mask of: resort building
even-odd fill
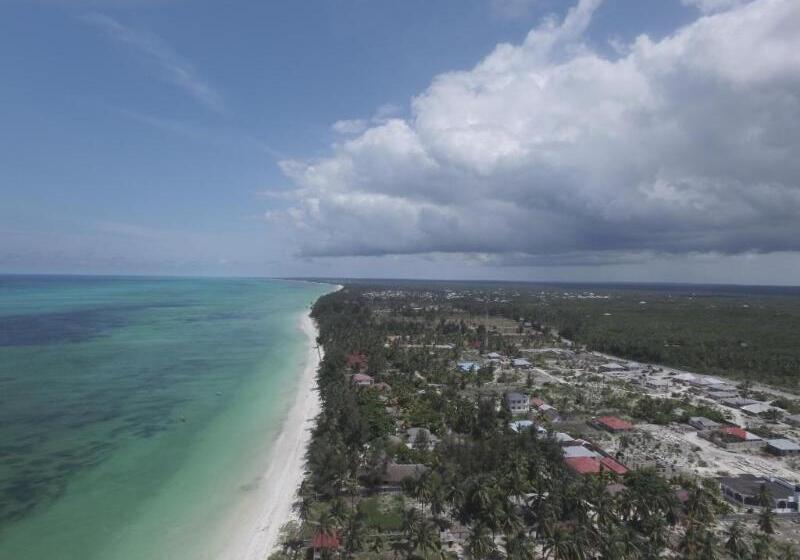
[[[513,415],[514,414],[526,414],[530,409],[530,400],[528,396],[517,392],[507,392],[504,397],[505,403]]]
[[[336,532],[330,533],[320,531],[315,533],[311,542],[311,548],[313,552],[313,560],[320,560],[324,558],[330,558],[338,552],[341,547],[341,542],[337,533]]]
[[[512,361],[512,365],[514,368],[521,369],[527,369],[531,367],[532,367],[532,365],[527,359],[521,358],[517,358]]]
[[[773,512],[778,513],[797,513],[800,499],[800,488],[790,482],[776,478],[757,477],[751,474],[745,474],[735,477],[723,477],[719,479],[723,496],[730,501],[743,507],[756,508],[760,507],[760,496],[763,488],[767,491],[774,503]]]
[[[779,456],[792,456],[800,454],[800,445],[797,443],[791,440],[783,438],[767,440],[766,445],[767,451]]]
[[[705,417],[691,417],[688,422],[691,426],[701,431],[707,431],[714,430],[720,427],[720,424],[716,422]]]
[[[406,430],[407,442],[407,447],[417,449],[422,449],[433,450],[438,444],[440,440],[426,428],[413,427]]]
[[[763,439],[739,427],[724,427],[710,433],[708,437],[712,442],[719,446],[729,450],[738,451],[763,447],[765,443]]]
[[[594,419],[592,423],[597,427],[615,433],[629,431],[633,428],[632,424],[619,418],[612,416],[602,416]]]

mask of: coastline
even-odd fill
[[[272,447],[268,469],[261,478],[259,493],[260,510],[255,512],[242,512],[239,519],[249,532],[238,539],[231,539],[230,545],[220,558],[231,560],[264,560],[273,550],[277,544],[281,527],[293,517],[292,506],[305,472],[305,454],[310,441],[313,422],[321,410],[321,405],[316,389],[316,374],[321,359],[316,347],[317,328],[308,311],[300,317],[300,328],[309,340],[303,372],[297,388],[296,399],[285,420],[280,434]]]

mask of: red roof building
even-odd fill
[[[724,427],[719,430],[722,433],[730,436],[744,441],[748,439],[748,433],[745,429],[738,427],[728,426],[730,427]]]
[[[598,459],[601,465],[601,469],[610,471],[618,475],[623,475],[627,473],[628,469],[624,466],[615,460],[610,457],[605,456]]]
[[[311,546],[313,553],[313,558],[316,560],[323,558],[323,551],[336,551],[340,548],[341,544],[339,537],[335,532],[331,534],[319,531],[312,538]]]
[[[538,408],[539,407],[545,404],[546,404],[544,400],[540,398],[534,397],[532,397],[530,401],[531,406]]]
[[[632,424],[619,418],[612,416],[603,416],[595,419],[595,424],[612,432],[628,431],[634,428]]]
[[[592,474],[596,474],[600,473],[600,462],[594,457],[572,457],[565,459],[565,464],[574,472],[581,475]]]
[[[367,359],[365,355],[361,353],[354,352],[346,357],[346,363],[347,367],[361,371],[367,368]]]

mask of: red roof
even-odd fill
[[[615,460],[610,457],[605,456],[600,458],[600,462],[603,467],[615,473],[615,474],[624,475],[628,470],[627,468]]]
[[[340,546],[340,541],[336,533],[330,534],[323,532],[317,532],[312,539],[312,549],[338,549]]]
[[[355,383],[368,383],[373,381],[373,378],[371,376],[364,374],[355,374],[352,378],[352,382]]]
[[[565,462],[568,467],[575,472],[582,475],[587,474],[596,474],[600,472],[600,463],[595,457],[573,457],[571,458],[566,458]]]
[[[535,398],[531,398],[531,405],[538,408],[540,406],[546,403],[543,399],[542,399],[534,397]]]
[[[346,361],[347,366],[352,368],[355,367],[362,369],[367,367],[367,357],[363,354],[354,352],[347,356]]]
[[[742,428],[738,427],[724,427],[719,430],[723,433],[737,438],[743,440],[747,440],[747,431]]]
[[[629,422],[623,420],[619,418],[612,416],[604,416],[596,418],[596,422],[610,429],[615,430],[628,430],[632,429],[633,425]]]

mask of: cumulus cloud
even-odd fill
[[[702,17],[659,41],[641,35],[620,55],[611,58],[592,49],[582,39],[600,0],[582,0],[560,21],[549,19],[531,31],[520,45],[500,44],[471,70],[436,75],[429,87],[412,100],[410,118],[387,118],[332,146],[329,155],[319,159],[282,161],[281,167],[293,184],[291,208],[269,216],[294,232],[303,256],[338,256],[441,253],[487,255],[494,259],[532,257],[532,262],[596,262],[606,254],[610,263],[628,255],[800,251],[800,91],[800,4],[795,0],[758,0]]]
[[[682,0],[683,5],[693,6],[705,13],[717,12],[726,10],[743,4],[750,0]]]

